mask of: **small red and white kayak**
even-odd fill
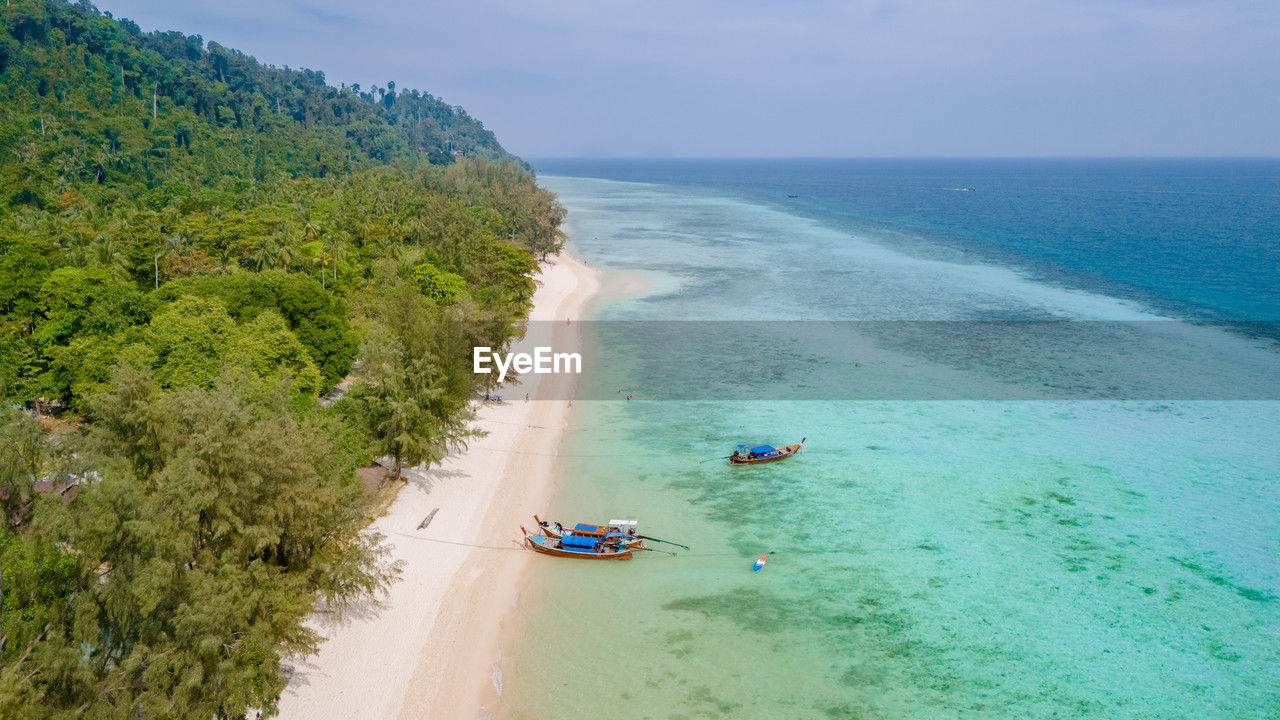
[[[758,571],[763,568],[767,561],[767,554],[759,557],[755,562],[752,569],[754,572]]]

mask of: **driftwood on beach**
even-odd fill
[[[439,507],[436,507],[422,520],[416,528],[420,530],[426,528],[431,522],[433,520],[440,509]]]

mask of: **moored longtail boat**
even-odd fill
[[[531,535],[523,528],[525,545],[536,552],[561,557],[608,560],[612,559],[623,560],[632,558],[632,549],[619,542],[610,542],[621,538],[615,534],[604,537],[598,537],[572,534],[557,538],[545,535]]]
[[[799,443],[776,448],[771,445],[762,445],[749,448],[744,445],[739,445],[740,450],[735,450],[734,454],[728,458],[730,465],[746,465],[772,462],[788,458],[803,450],[804,439]]]
[[[562,524],[543,521],[535,514],[534,519],[542,533],[548,537],[561,538],[566,532],[575,535],[602,538],[610,534],[620,536],[623,543],[630,548],[638,548],[643,547],[643,538],[634,533],[635,520],[614,520],[612,524],[606,525],[584,524],[580,523],[568,528]],[[623,531],[624,524],[630,526],[627,531]]]

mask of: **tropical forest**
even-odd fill
[[[320,639],[303,621],[317,607],[336,614],[377,596],[397,575],[379,536],[366,528],[404,467],[436,462],[472,437],[469,406],[489,389],[470,369],[472,346],[504,347],[522,331],[540,262],[560,250],[563,210],[526,167],[465,111],[417,89],[329,85],[322,72],[272,67],[200,36],[145,31],[81,1],[10,0],[0,7],[0,435],[0,718],[231,718],[273,714],[286,681],[286,658],[312,651]],[[387,480],[369,484],[356,470],[385,464]]]

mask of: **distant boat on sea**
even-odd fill
[[[771,445],[762,445],[749,448],[741,444],[728,459],[730,465],[742,465],[772,462],[791,457],[803,450],[804,438],[800,443],[785,446],[781,448],[776,448]]]
[[[790,199],[794,199],[799,197],[799,195],[797,194],[789,194],[786,196]]]

